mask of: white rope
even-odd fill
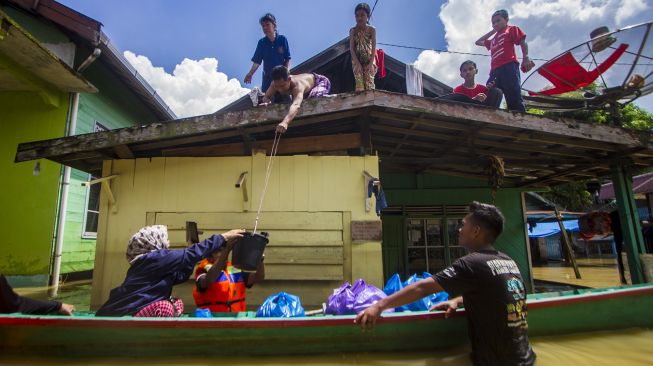
[[[273,157],[277,154],[278,145],[281,137],[281,133],[275,132],[275,135],[272,148],[271,153],[268,159],[267,167],[266,171],[266,175],[264,183],[263,192],[262,190],[259,206],[257,212],[254,229],[253,233],[255,234],[257,232],[257,228],[260,214],[264,200],[266,194],[270,176],[271,172]]]

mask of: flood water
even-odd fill
[[[358,354],[347,354],[316,356],[307,356],[245,357],[203,357],[199,355],[195,358],[136,359],[132,358],[124,359],[62,360],[35,359],[27,357],[7,360],[0,357],[0,365],[85,365],[102,366],[106,365],[135,366],[157,365],[172,366],[191,365],[195,366],[238,365],[264,366],[309,365],[327,366],[334,365],[369,365],[382,366],[391,365],[414,366],[457,366],[470,365],[467,347],[443,351],[429,352]],[[603,332],[557,337],[545,337],[532,340],[533,347],[538,356],[537,365],[568,366],[595,366],[599,365],[620,366],[624,365],[633,366],[653,365],[653,330],[645,329],[633,329],[619,332]]]

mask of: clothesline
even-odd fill
[[[395,44],[385,43],[378,42],[377,44],[380,45],[401,48],[414,49],[418,50],[427,51],[433,51],[439,53],[446,53],[466,55],[477,56],[490,57],[490,55],[488,54],[474,53],[458,51],[444,50],[417,47],[415,46],[408,46]],[[550,61],[545,59],[531,58],[531,60],[542,61]]]
[[[433,51],[437,53],[445,53],[475,56],[490,57],[490,54],[475,53],[469,52],[455,51],[439,49],[425,48],[413,46],[400,45],[396,44],[377,42],[378,45],[401,48],[418,50],[425,51]],[[534,61],[539,61],[548,62],[552,59],[530,58]],[[633,64],[627,63],[615,63],[615,65],[630,66]],[[593,61],[583,61],[577,63],[581,64],[585,63],[589,64],[593,64]],[[640,66],[649,66],[652,64],[640,64]]]

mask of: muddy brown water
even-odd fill
[[[456,366],[471,365],[468,356],[469,349],[464,347],[450,350],[432,352],[339,354],[335,355],[255,357],[203,357],[199,355],[190,358],[140,359],[128,358],[71,360],[35,358],[27,356],[21,358],[3,359],[0,355],[0,365],[83,365],[102,366],[106,365],[135,366],[161,365],[170,366],[193,365],[191,366],[240,365],[262,366],[311,365],[325,366],[338,365],[364,365],[387,366],[391,365],[414,366]],[[602,332],[565,336],[536,338],[532,340],[533,347],[538,356],[537,365],[569,366],[595,366],[600,365],[619,366],[623,365],[634,366],[653,365],[653,330],[645,329],[632,329],[618,332]]]

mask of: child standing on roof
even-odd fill
[[[522,59],[521,68],[522,72],[529,72],[535,65],[528,55],[528,46],[526,42],[526,35],[518,26],[508,26],[509,16],[507,10],[498,10],[493,14],[491,19],[493,30],[484,35],[476,41],[476,45],[480,46],[484,46],[491,52],[491,70],[487,85],[494,85],[502,90],[509,110],[514,111],[525,112],[525,108],[521,92],[521,80],[519,72],[519,66],[514,47],[516,45],[520,45],[522,52]]]
[[[271,75],[271,70],[276,66],[282,65],[289,69],[291,57],[288,42],[286,37],[277,33],[277,25],[275,16],[267,12],[259,21],[265,36],[259,40],[254,55],[251,60],[253,64],[250,70],[244,78],[244,82],[247,84],[251,83],[253,75],[261,64],[263,64],[262,92],[266,92],[272,82]]]
[[[364,3],[360,3],[355,8],[355,14],[356,26],[350,29],[349,35],[351,59],[355,80],[355,91],[371,90],[375,89],[374,79],[377,72],[377,67],[375,58],[376,52],[376,29],[368,23],[371,15],[371,10],[368,4]]]

